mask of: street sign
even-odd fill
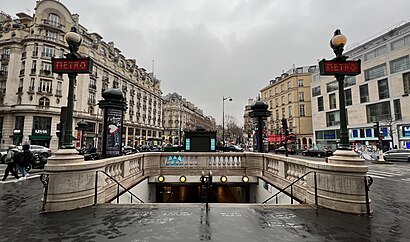
[[[92,73],[93,60],[90,58],[72,59],[62,58],[52,58],[52,72],[55,73]]]
[[[342,75],[355,76],[361,73],[361,63],[360,59],[358,60],[344,61],[326,60],[324,59],[319,62],[320,75]]]

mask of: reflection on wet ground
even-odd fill
[[[215,204],[211,205],[208,213],[199,205],[164,208],[137,208],[129,206],[120,207],[111,205],[87,208],[57,213],[40,214],[41,207],[42,183],[37,179],[16,183],[0,184],[0,222],[1,232],[0,241],[164,241],[326,241],[410,241],[409,223],[410,218],[409,188],[397,182],[385,180],[374,183],[370,192],[374,213],[371,217],[337,213],[325,209],[301,208],[270,208],[237,206],[239,207],[226,207]]]

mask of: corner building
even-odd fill
[[[60,118],[61,108],[67,106],[68,82],[67,74],[59,75],[51,73],[51,57],[62,57],[69,52],[67,44],[64,40],[64,36],[74,26],[83,39],[79,52],[82,56],[91,57],[94,61],[93,74],[78,74],[74,89],[74,104],[73,135],[79,139],[79,133],[75,128],[78,122],[83,120],[89,124],[85,140],[100,149],[102,140],[102,125],[103,119],[101,111],[97,105],[102,98],[101,93],[108,88],[118,88],[122,90],[127,104],[127,110],[124,115],[123,135],[122,140],[123,144],[135,147],[151,140],[162,141],[163,128],[162,123],[162,103],[160,81],[151,73],[147,73],[145,69],[138,66],[135,59],[127,59],[112,42],[105,43],[99,33],[91,33],[79,23],[79,14],[73,14],[59,1],[49,0],[36,1],[35,11],[32,17],[24,13],[17,13],[15,18],[3,12],[0,13],[0,121],[1,138],[0,148],[4,148],[10,144],[19,144],[26,143],[42,145],[50,148],[54,151],[58,149],[59,141],[57,126],[60,122],[64,122],[64,117]],[[80,142],[76,140],[77,148]]]
[[[313,146],[312,117],[311,104],[310,87],[313,73],[317,72],[317,66],[305,66],[303,67],[294,67],[274,79],[270,81],[269,85],[260,90],[261,94],[262,100],[267,103],[272,114],[267,120],[268,140],[269,144],[280,144],[283,139],[283,133],[281,120],[286,118],[291,139],[287,142],[295,144],[297,148],[307,148]]]
[[[357,76],[346,76],[344,83],[345,104],[347,112],[349,138],[351,146],[362,145],[375,145],[380,143],[380,147],[385,149],[397,147],[402,148],[410,148],[410,62],[409,58],[410,52],[410,23],[403,22],[398,25],[388,29],[377,36],[356,45],[345,52],[349,59],[361,60],[361,74]],[[322,146],[336,147],[339,141],[340,118],[339,113],[338,84],[334,77],[316,75],[313,79],[312,86],[312,103],[313,125],[316,143]],[[379,122],[381,138],[377,137],[374,127],[375,122]]]

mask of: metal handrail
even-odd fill
[[[115,179],[104,171],[100,170],[101,171],[96,171],[95,182],[95,188],[94,201],[94,205],[97,205],[97,199],[98,181],[98,172],[102,172],[104,174],[116,183],[117,183],[117,195],[116,199],[117,201],[117,205],[119,202],[119,198],[120,194],[119,189],[120,187],[124,189],[123,193],[127,191],[130,195],[131,193],[131,205],[132,203],[132,198],[134,197],[142,203],[144,203],[143,201],[125,187],[122,185]]]
[[[316,172],[314,171],[310,171],[308,172],[294,181],[284,188],[280,190],[269,198],[262,202],[262,204],[264,204],[273,198],[278,196],[281,193],[285,193],[285,190],[290,187],[291,187],[291,204],[293,204],[293,185],[300,180],[306,176],[311,173],[314,173],[314,179],[315,197],[315,206],[318,207],[318,203],[317,188],[317,181]],[[276,202],[277,204],[277,199]]]

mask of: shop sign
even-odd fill
[[[33,132],[33,134],[40,135],[48,135],[49,134],[48,130],[40,130],[34,129]]]

